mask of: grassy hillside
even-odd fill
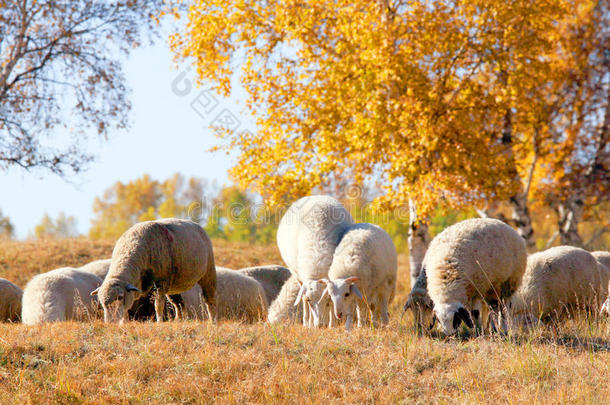
[[[339,329],[308,330],[298,325],[271,326],[267,324],[243,325],[232,322],[221,322],[217,325],[197,322],[130,323],[123,326],[94,323],[68,323],[31,327],[15,324],[0,324],[0,403],[211,403],[277,402],[316,403],[331,400],[353,403],[423,402],[462,403],[466,402],[557,403],[606,403],[610,395],[610,335],[605,322],[580,321],[509,337],[485,336],[449,339],[416,335],[410,326],[410,317],[400,320],[400,308],[408,293],[408,266],[406,257],[401,256],[399,262],[399,280],[397,293],[391,309],[392,319],[390,327],[378,330],[356,330],[349,336]],[[65,265],[77,265],[110,255],[113,243],[80,240],[0,243],[0,276],[13,280],[22,286],[34,273]],[[235,268],[264,263],[281,263],[276,247],[258,247],[214,241],[216,261],[220,265]]]

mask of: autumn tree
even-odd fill
[[[126,183],[118,182],[104,192],[101,197],[96,197],[93,204],[94,218],[88,235],[94,239],[116,239],[131,226],[137,222],[172,217],[198,219],[204,209],[201,204],[205,204],[204,194],[206,187],[204,180],[193,177],[187,180],[178,173],[166,180],[161,182],[153,179],[148,175]]]
[[[86,135],[93,131],[106,138],[113,129],[126,127],[130,105],[121,64],[121,55],[126,55],[157,29],[157,24],[150,16],[158,14],[164,6],[161,0],[134,1],[0,0],[0,170],[16,165],[25,168],[44,167],[61,174],[68,170],[77,171],[92,158],[85,146]]]
[[[77,221],[75,217],[66,215],[64,212],[60,212],[56,218],[56,219],[51,218],[47,213],[45,213],[39,224],[34,227],[34,235],[37,239],[58,238],[66,238],[75,237],[79,235],[77,227]]]
[[[12,223],[11,222],[9,217],[3,215],[2,211],[0,209],[0,239],[9,239],[13,237],[14,231],[14,227]]]
[[[336,177],[351,176],[355,183],[374,181],[382,192],[375,203],[388,208],[409,206],[413,214],[412,234],[423,247],[427,240],[417,218],[425,218],[439,205],[458,207],[480,206],[507,201],[512,210],[509,219],[532,248],[534,238],[528,204],[535,172],[558,147],[557,132],[551,125],[569,118],[562,106],[581,88],[572,79],[574,58],[566,52],[567,44],[584,30],[589,37],[606,25],[596,17],[596,1],[555,0],[544,2],[514,1],[429,2],[392,0],[367,1],[199,1],[189,10],[186,31],[171,38],[178,59],[193,60],[200,80],[210,82],[221,94],[230,94],[236,73],[248,94],[248,108],[257,118],[257,131],[238,133],[220,131],[225,147],[240,151],[232,173],[243,187],[253,187],[274,205],[326,186]],[[567,82],[575,84],[570,88],[559,89]]]

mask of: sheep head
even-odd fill
[[[340,319],[351,315],[353,317],[353,311],[356,305],[356,299],[364,300],[363,296],[356,283],[357,283],[361,280],[357,277],[350,277],[337,279],[331,281],[323,279],[326,285],[326,287],[319,301],[321,303],[327,295],[330,297],[333,303],[335,316]]]
[[[438,320],[442,330],[445,335],[454,335],[463,321],[469,328],[473,328],[474,326],[472,319],[468,310],[464,306],[464,305],[458,302],[454,302],[454,303],[435,305],[434,312]]]
[[[326,279],[321,279],[319,280],[306,280],[302,283],[294,305],[297,306],[303,301],[303,304],[308,306],[313,316],[314,326],[319,327],[321,323],[321,317],[322,311],[326,309],[328,304],[327,299],[321,300],[321,298],[326,287]]]
[[[403,314],[408,310],[412,311],[415,323],[415,326],[422,329],[426,328],[431,329],[435,323],[435,319],[433,309],[433,303],[426,290],[424,289],[414,289],[410,293],[408,298],[403,308]]]
[[[91,292],[91,295],[97,297],[104,311],[104,319],[106,323],[111,323],[122,322],[127,316],[127,312],[137,298],[139,297],[140,289],[132,284],[116,279],[106,280],[99,288]]]

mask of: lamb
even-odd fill
[[[238,271],[218,267],[216,268],[217,280],[217,310],[219,319],[237,319],[244,320],[251,323],[259,320],[264,320],[267,316],[268,305],[263,286],[257,280]],[[201,288],[197,283],[194,287],[181,294],[184,304],[184,309],[190,317],[198,319],[205,319],[201,292]]]
[[[101,260],[97,260],[89,263],[79,268],[81,270],[94,274],[103,280],[104,280],[109,270],[111,262],[111,259],[103,259]]]
[[[276,324],[287,320],[294,321],[303,317],[303,306],[292,306],[299,293],[301,285],[297,277],[293,273],[282,287],[277,297],[271,304],[268,311],[268,321],[272,324]]]
[[[323,298],[328,294],[332,300],[335,315],[339,320],[344,319],[346,330],[350,331],[354,316],[354,310],[358,310],[358,324],[359,328],[370,317],[375,325],[380,321],[386,325],[389,321],[388,306],[395,294],[397,271],[397,253],[391,237],[380,227],[372,224],[362,223],[350,226],[336,249],[328,275],[329,279],[321,279],[327,285],[323,293]]]
[[[316,195],[301,198],[291,205],[281,220],[277,232],[277,242],[282,258],[290,270],[302,284],[299,296],[303,298],[303,293],[309,284],[307,280],[317,280],[327,276],[335,249],[348,227],[353,224],[353,219],[340,202],[330,196]],[[303,324],[308,325],[313,325],[313,320],[309,312],[309,305],[303,300]],[[324,289],[317,290],[318,294],[312,302],[316,302]],[[275,307],[275,309],[288,313],[291,309]],[[324,323],[328,320],[322,318],[319,323]],[[281,303],[288,303],[283,299]],[[285,296],[292,295],[288,292]]]
[[[522,325],[540,320],[560,319],[572,314],[578,309],[597,310],[608,292],[608,273],[604,267],[599,265],[594,256],[582,249],[570,246],[558,246],[529,256],[522,284],[510,302],[510,307],[514,325]]]
[[[22,305],[22,297],[23,293],[21,289],[11,282],[3,278],[0,278],[0,322],[17,322],[20,320]]]
[[[137,298],[147,295],[151,290],[155,289],[155,313],[157,322],[162,322],[165,303],[165,295],[178,294],[192,288],[196,282],[201,286],[206,308],[211,319],[215,319],[216,307],[216,274],[211,241],[203,229],[192,221],[177,219],[164,219],[144,222],[134,225],[121,236],[115,245],[109,271],[102,285],[91,294],[97,294],[104,310],[104,318],[106,322],[122,321],[127,318],[128,310]],[[175,306],[177,317],[181,316],[179,307]]]
[[[504,308],[504,302],[510,298],[520,285],[525,268],[527,255],[524,241],[514,229],[499,220],[487,218],[476,218],[459,222],[445,229],[431,241],[423,261],[427,278],[427,291],[434,305],[434,313],[444,334],[449,335],[455,333],[462,321],[470,328],[474,326],[469,309],[476,320],[480,319],[483,326],[488,324],[487,305],[490,305],[500,321],[501,308]]]
[[[283,286],[290,277],[291,275],[290,271],[285,267],[277,265],[267,265],[265,266],[259,266],[240,269],[239,272],[255,279],[261,284],[265,291],[265,295],[268,303],[272,303],[278,295]]]
[[[83,316],[90,317],[95,317],[98,311],[98,305],[97,300],[93,299],[90,294],[102,284],[102,280],[95,275],[75,268],[65,267],[34,276],[27,284],[23,292],[21,317],[24,324],[29,325],[79,319]]]

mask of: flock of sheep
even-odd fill
[[[23,291],[7,280],[0,278],[0,320],[31,325],[57,321],[95,319],[103,315],[106,322],[152,319],[161,321],[169,317],[199,319],[235,319],[250,322],[267,319],[271,323],[300,321],[308,327],[332,326],[343,322],[348,331],[355,322],[357,326],[386,324],[390,321],[388,307],[395,294],[397,274],[397,253],[390,236],[377,225],[355,222],[340,202],[328,196],[309,196],[296,201],[282,218],[277,233],[278,248],[287,267],[273,265],[234,270],[215,266],[211,240],[200,226],[187,220],[168,219],[139,223],[127,230],[116,243],[111,259],[99,260],[78,268],[61,268],[37,275],[30,280]],[[444,334],[451,335],[463,325],[484,330],[504,330],[560,318],[580,310],[610,313],[610,298],[601,304],[608,295],[610,276],[610,252],[589,252],[575,247],[561,246],[527,256],[524,240],[508,225],[495,219],[470,219],[449,227],[435,237],[429,245],[420,273],[412,281],[412,289],[403,310],[411,310],[418,327],[431,328],[437,323]]]

